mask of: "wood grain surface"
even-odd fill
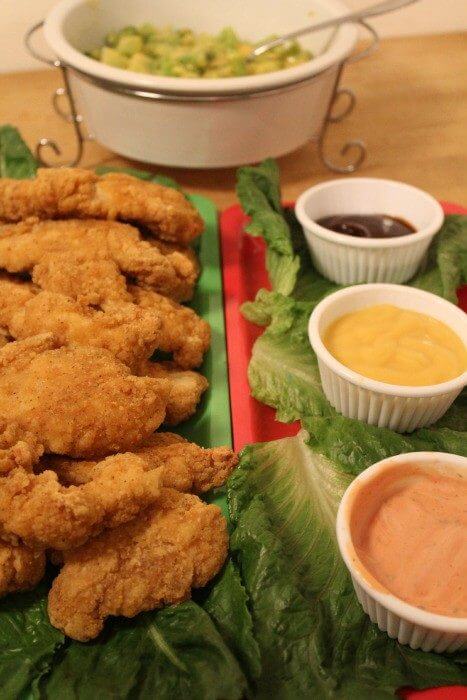
[[[337,161],[341,146],[350,139],[363,139],[369,154],[358,175],[399,179],[423,188],[439,198],[467,205],[467,33],[456,33],[443,35],[389,39],[383,40],[378,50],[368,58],[346,68],[342,85],[352,88],[357,98],[356,108],[348,118],[329,129],[326,141],[326,154]],[[8,122],[18,126],[29,144],[34,145],[40,137],[47,136],[55,139],[62,148],[64,158],[73,152],[72,129],[53,113],[50,96],[62,79],[57,71],[41,71],[0,75],[0,123]],[[309,185],[334,177],[320,162],[315,144],[311,143],[300,150],[280,159],[284,198],[293,199]],[[152,170],[173,176],[187,189],[211,197],[221,210],[235,202],[234,169],[202,171],[175,169],[154,166]],[[129,164],[127,160],[116,156],[97,143],[87,143],[82,165],[92,167],[98,164]]]

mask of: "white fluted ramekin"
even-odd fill
[[[453,652],[467,648],[467,618],[458,618],[435,614],[409,604],[385,590],[383,586],[374,587],[372,574],[364,575],[365,567],[360,561],[353,545],[350,525],[353,505],[355,497],[362,485],[373,479],[378,475],[398,465],[410,463],[434,467],[438,464],[445,465],[467,472],[467,458],[446,453],[424,452],[418,452],[398,455],[378,462],[364,471],[350,484],[343,497],[338,510],[336,529],[339,548],[344,561],[350,573],[359,602],[372,621],[392,638],[415,649],[438,652]]]
[[[375,178],[354,178],[333,180],[312,187],[301,194],[297,201],[295,209],[296,215],[302,226],[313,261],[318,271],[327,278],[337,283],[346,285],[372,282],[403,283],[415,275],[433,238],[442,226],[444,215],[440,204],[426,192],[405,183]],[[368,239],[337,233],[320,226],[316,221],[322,217],[343,214],[384,214],[404,219],[416,227],[416,232],[405,236],[386,239]]]
[[[389,384],[365,377],[342,364],[326,349],[321,336],[331,323],[343,315],[372,305],[389,304],[426,314],[448,325],[467,346],[467,315],[459,308],[438,296],[412,287],[387,284],[367,284],[349,287],[331,294],[318,304],[311,315],[308,328],[310,342],[317,356],[323,390],[331,405],[340,413],[347,417],[360,420],[379,427],[386,427],[399,432],[408,432],[433,424],[443,415],[467,383],[467,370],[452,380],[429,386],[406,386]]]

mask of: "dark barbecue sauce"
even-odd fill
[[[412,225],[405,220],[387,215],[363,215],[346,214],[342,215],[328,216],[316,221],[319,225],[335,232],[361,238],[390,238],[404,236],[415,232],[416,230]]]

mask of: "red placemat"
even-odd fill
[[[224,301],[233,439],[234,447],[238,450],[250,443],[267,441],[295,435],[299,428],[299,423],[285,424],[275,421],[275,411],[257,401],[251,396],[247,378],[247,370],[253,344],[257,337],[262,333],[262,329],[246,321],[240,313],[240,305],[245,301],[253,299],[260,288],[270,288],[265,265],[265,247],[263,239],[243,234],[247,218],[238,204],[227,209],[221,214],[220,222]],[[422,691],[401,691],[400,696],[412,700],[467,700],[467,687],[455,686]],[[457,205],[443,202],[443,208],[446,214],[467,214],[467,209]],[[459,306],[467,312],[467,284],[458,291]]]

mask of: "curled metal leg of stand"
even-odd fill
[[[342,66],[339,71],[333,96],[331,100],[323,128],[318,141],[318,151],[321,160],[326,167],[333,172],[341,174],[348,174],[356,171],[362,164],[366,156],[366,148],[364,144],[361,140],[352,140],[343,145],[339,152],[342,157],[350,156],[350,160],[344,165],[339,165],[330,160],[324,153],[324,140],[329,124],[338,123],[351,113],[356,103],[356,99],[354,93],[349,89],[344,88],[340,89],[337,87],[342,70]],[[343,109],[333,114],[333,110],[342,96],[346,97],[347,101]]]
[[[348,156],[348,161],[342,165],[336,164],[324,154],[324,141],[329,125],[340,122],[352,112],[356,104],[356,98],[352,90],[338,87],[345,63],[342,63],[337,73],[334,88],[322,130],[318,140],[318,151],[321,160],[326,167],[333,172],[341,174],[350,174],[359,169],[366,157],[366,146],[361,140],[357,139],[345,143],[340,150],[340,155],[344,158]],[[361,51],[351,56],[346,62],[354,62],[365,57],[375,50],[379,42],[378,34],[375,29],[363,21],[359,23],[371,34],[372,42]],[[336,112],[336,105],[345,98],[344,106]]]
[[[57,89],[52,97],[52,101],[55,112],[62,118],[73,126],[76,142],[76,152],[74,157],[67,162],[51,163],[44,159],[44,152],[47,150],[52,151],[56,156],[60,156],[62,152],[60,146],[52,139],[42,137],[36,146],[35,152],[39,165],[43,167],[72,167],[77,165],[81,160],[83,154],[84,144],[86,137],[82,134],[81,125],[83,120],[81,115],[77,113],[75,101],[70,85],[67,67],[61,63],[59,59],[50,59],[37,52],[32,43],[33,36],[42,28],[44,22],[40,22],[31,28],[25,36],[24,42],[30,54],[37,59],[46,64],[60,69],[63,77],[64,87]],[[60,105],[59,100],[63,97],[67,97],[69,106],[69,111],[65,112]]]
[[[328,115],[327,121],[330,123],[337,123],[341,121],[353,111],[356,103],[356,97],[352,90],[348,88],[338,88],[335,92],[333,101],[331,111]],[[345,96],[347,100],[347,103],[341,111],[336,113],[332,113],[334,108],[340,100],[341,96]]]

